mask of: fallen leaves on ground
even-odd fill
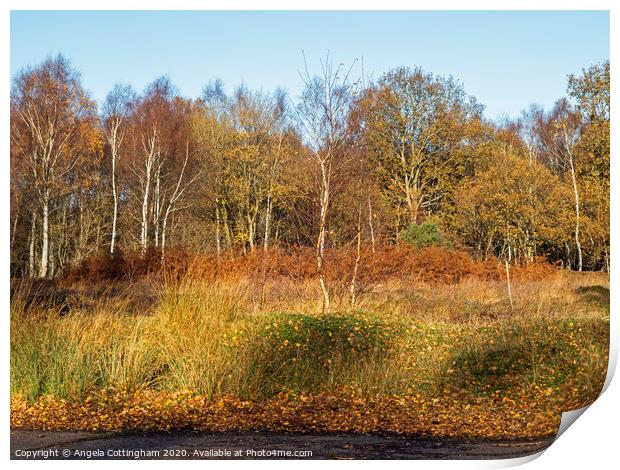
[[[322,393],[311,396],[301,394],[283,393],[268,400],[256,401],[245,401],[229,397],[210,399],[188,391],[173,393],[147,391],[125,394],[109,391],[78,403],[44,396],[32,404],[17,396],[11,399],[11,427],[51,430],[118,431],[190,430],[214,432],[233,431],[338,432],[373,433],[389,433],[446,437],[497,438],[531,438],[555,435],[560,421],[558,402],[549,399],[549,391],[536,389],[538,399],[532,394],[508,397],[499,393],[468,400],[456,393],[429,398],[418,395],[400,396],[377,395],[368,398],[346,390],[335,393]]]

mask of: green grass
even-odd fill
[[[584,286],[577,289],[577,292],[581,297],[583,301],[596,307],[600,309],[605,310],[609,313],[610,309],[610,289],[603,286],[596,285],[594,286]]]
[[[348,388],[365,395],[384,394],[421,394],[432,397],[448,389],[456,389],[468,400],[490,392],[527,390],[533,386],[558,389],[560,393],[597,394],[605,377],[609,337],[608,302],[599,288],[577,289],[574,302],[567,304],[545,298],[545,311],[524,304],[517,315],[477,315],[476,311],[452,312],[443,320],[433,319],[439,315],[420,311],[381,310],[368,304],[363,310],[350,310],[328,315],[254,311],[239,295],[218,287],[195,286],[166,289],[153,313],[139,315],[102,302],[93,312],[76,312],[66,316],[25,312],[17,299],[12,306],[11,331],[11,393],[33,401],[45,395],[78,401],[109,388],[128,393],[146,389],[170,391],[189,390],[213,398],[227,395],[243,399],[264,399],[281,392],[314,393]],[[444,310],[448,298],[437,297],[435,305]]]
[[[395,345],[400,341],[405,332],[401,325],[371,317],[359,312],[321,316],[290,314],[279,314],[271,316],[258,338],[251,338],[257,346],[256,368],[261,377],[260,381],[265,395],[289,390],[309,393],[318,392],[324,389],[360,385],[355,376],[365,373],[357,369],[362,365],[369,365],[373,368],[381,368],[387,366]]]
[[[514,389],[525,385],[538,385],[542,387],[560,387],[571,380],[582,384],[594,375],[603,376],[606,361],[609,330],[606,321],[591,319],[565,319],[550,321],[510,322],[494,328],[474,333],[475,341],[459,341],[453,348],[453,363],[450,368],[459,372],[448,376],[446,383],[462,389],[469,388],[479,393],[498,390]]]

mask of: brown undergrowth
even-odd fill
[[[134,279],[145,275],[160,274],[169,278],[191,278],[207,280],[229,280],[250,279],[258,282],[264,279],[288,279],[296,282],[317,278],[315,251],[311,248],[290,247],[266,250],[258,249],[245,254],[227,251],[218,256],[214,254],[191,255],[181,248],[169,249],[163,261],[160,251],[151,248],[144,256],[134,252],[126,254],[118,250],[115,255],[106,254],[102,256],[86,258],[81,265],[68,271],[64,279],[68,283],[85,280],[89,282],[119,279]],[[357,282],[364,288],[392,279],[396,279],[434,283],[455,283],[470,278],[482,280],[504,280],[506,275],[503,264],[493,257],[483,261],[474,259],[467,252],[436,247],[416,248],[401,245],[386,245],[374,250],[365,245],[361,251]],[[331,284],[350,278],[357,255],[351,248],[326,249],[325,273]],[[516,280],[542,280],[554,274],[556,269],[538,257],[531,263],[513,265],[511,275]]]

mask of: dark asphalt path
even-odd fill
[[[132,459],[140,449],[145,453],[142,458],[207,459],[289,458],[336,459],[492,459],[521,457],[536,453],[551,445],[554,439],[497,441],[414,438],[410,437],[349,434],[298,434],[262,432],[254,433],[204,433],[184,432],[119,434],[84,432],[55,432],[20,430],[11,430],[11,458],[62,459],[67,458]],[[282,452],[291,451],[287,456]]]

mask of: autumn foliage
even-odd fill
[[[397,67],[365,86],[329,58],[318,73],[307,72],[299,100],[290,99],[282,92],[253,91],[241,86],[228,96],[220,82],[210,84],[199,99],[184,98],[167,77],[158,77],[140,93],[127,86],[115,86],[99,108],[82,86],[80,75],[67,58],[58,56],[15,74],[11,94],[11,271],[14,277],[60,277],[81,272],[108,279],[157,272],[159,258],[174,257],[172,246],[183,246],[190,254],[216,253],[225,260],[240,251],[255,259],[257,250],[281,246],[286,252],[318,250],[316,274],[338,278],[351,258],[339,255],[360,243],[392,257],[382,246],[397,244],[433,226],[443,235],[421,243],[458,247],[477,259],[500,259],[523,264],[540,257],[576,270],[609,269],[609,62],[595,65],[568,80],[568,95],[547,112],[535,107],[509,123],[493,123],[484,118],[483,107],[458,81],[415,68]],[[430,280],[453,281],[473,271],[459,253],[449,269],[427,269],[421,262],[406,263],[405,272],[428,271]],[[379,278],[391,259],[367,268],[366,275]],[[273,269],[295,271],[279,252]],[[322,258],[323,248],[331,252],[338,265],[330,269]],[[429,253],[429,265],[440,265],[442,254]],[[330,295],[321,287],[326,304]],[[302,255],[300,270],[307,269]]]
[[[180,248],[170,249],[164,263],[159,250],[151,249],[143,256],[138,252],[108,254],[86,258],[77,269],[70,270],[63,280],[70,281],[96,282],[106,280],[130,280],[151,275],[180,279],[237,281],[243,279],[258,282],[272,280],[306,281],[318,278],[314,250],[307,248],[291,247],[287,249],[256,250],[247,254],[226,252],[219,257],[215,254],[193,255]],[[467,279],[495,281],[504,280],[506,276],[504,265],[494,257],[483,261],[472,258],[467,252],[436,247],[416,248],[403,245],[389,245],[373,250],[367,246],[363,247],[357,281],[362,291],[395,279],[417,283],[442,284],[457,283]],[[356,257],[354,250],[342,248],[326,250],[326,277],[335,288],[345,288],[350,281]],[[511,266],[511,276],[516,280],[543,280],[557,273],[557,268],[539,258],[534,262]]]

